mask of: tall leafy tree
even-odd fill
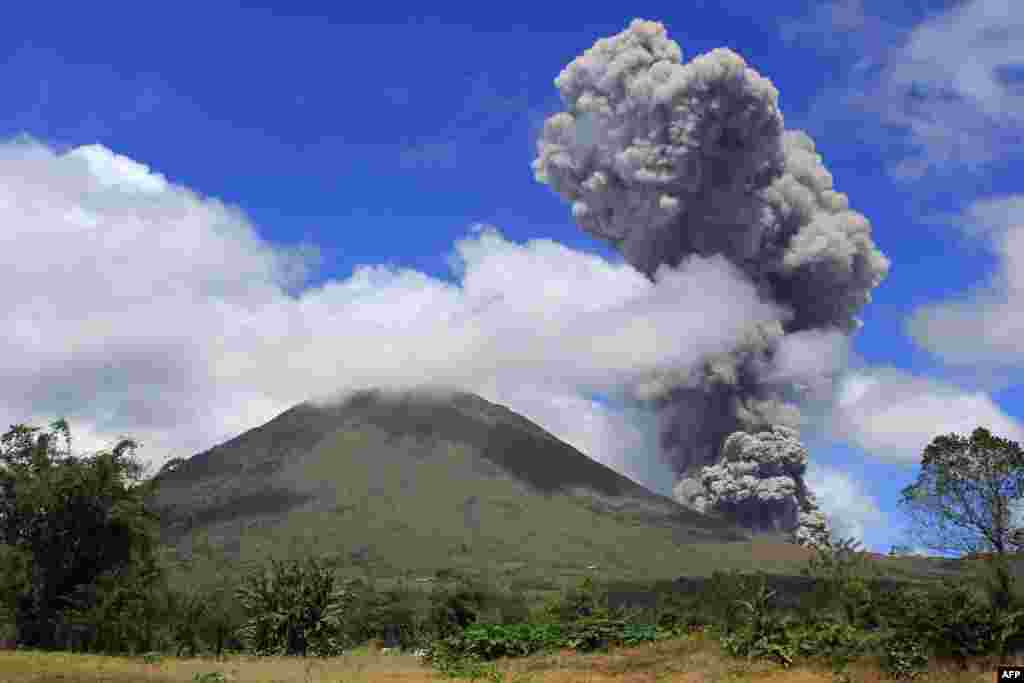
[[[965,554],[983,552],[991,553],[990,567],[993,571],[994,583],[988,586],[995,608],[1008,608],[1012,598],[1012,576],[1007,563],[1007,554],[1024,549],[1024,535],[1015,516],[1024,496],[1024,453],[1018,443],[992,434],[980,426],[968,438],[955,434],[938,436],[925,449],[917,482],[902,489],[900,503],[911,519],[911,530],[917,542],[930,549],[943,553]]]
[[[156,485],[154,481],[143,481],[144,467],[132,457],[138,445],[132,439],[122,439],[113,449],[78,458],[72,455],[70,429],[64,419],[51,423],[51,432],[38,434],[39,428],[16,424],[0,438],[0,542],[9,547],[5,558],[27,560],[27,565],[18,568],[27,583],[15,591],[8,587],[7,597],[16,592],[14,608],[24,643],[41,647],[56,647],[56,625],[60,611],[82,597],[81,586],[93,585],[101,575],[119,572],[155,552],[159,517],[147,506]],[[59,437],[63,437],[65,448],[59,449]]]

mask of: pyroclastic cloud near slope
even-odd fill
[[[537,145],[534,175],[569,202],[574,219],[584,230],[615,245],[627,261],[655,281],[695,256],[723,256],[755,284],[760,295],[787,312],[780,319],[750,326],[742,342],[709,355],[696,369],[664,366],[637,387],[637,396],[658,401],[663,419],[662,445],[669,464],[682,478],[716,462],[726,438],[736,431],[755,432],[776,425],[800,426],[799,403],[809,395],[829,392],[836,367],[813,370],[817,362],[779,372],[778,359],[800,357],[785,350],[790,346],[840,346],[860,325],[857,315],[888,271],[889,262],[873,244],[869,220],[849,207],[847,197],[833,188],[832,179],[806,133],[785,130],[776,88],[732,50],[720,48],[683,63],[681,50],[659,23],[636,19],[625,32],[598,41],[566,67],[555,81],[566,110],[549,117]],[[677,335],[677,344],[687,346],[686,335]]]

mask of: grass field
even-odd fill
[[[275,683],[418,682],[449,680],[411,655],[393,654],[362,648],[340,657],[326,659],[229,657],[219,661],[212,658],[164,658],[148,663],[140,657],[114,657],[29,651],[0,652],[0,679],[5,683],[135,683],[141,681],[168,683],[207,683],[232,682]],[[730,659],[720,653],[717,642],[701,634],[606,653],[580,654],[571,651],[496,662],[492,674],[475,680],[511,683],[569,683],[640,682],[731,683],[766,681],[777,683],[835,683],[840,680],[865,683],[886,680],[874,660],[855,662],[846,669],[847,679],[838,678],[824,663],[795,666],[788,670],[767,662]],[[989,658],[972,661],[968,672],[956,671],[952,665],[935,664],[919,679],[931,683],[991,683],[997,661]],[[1024,657],[1011,663],[1024,664]]]

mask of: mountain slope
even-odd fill
[[[518,414],[471,394],[406,393],[394,396],[374,391],[358,393],[337,405],[299,404],[264,425],[189,459],[176,470],[161,475],[156,507],[162,512],[162,541],[187,554],[193,532],[204,532],[234,560],[252,561],[304,552],[335,558],[344,568],[378,575],[429,574],[444,568],[493,573],[536,581],[575,576],[588,571],[626,579],[708,574],[713,568],[750,567],[768,546],[770,558],[757,564],[768,571],[787,571],[809,556],[802,548],[761,540],[752,543],[746,532],[721,519],[700,514],[652,492],[592,460]]]

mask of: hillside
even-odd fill
[[[350,574],[426,576],[443,569],[485,573],[540,586],[590,573],[624,579],[648,579],[709,574],[715,569],[759,567],[768,571],[789,572],[810,555],[805,549],[767,539],[754,540],[743,530],[719,518],[702,515],[650,491],[589,458],[516,413],[471,394],[429,395],[410,392],[394,399],[370,390],[334,406],[301,403],[263,425],[191,458],[174,471],[161,475],[156,505],[163,517],[161,540],[186,557],[195,533],[202,532],[233,561],[248,562],[307,553],[333,558]]]

